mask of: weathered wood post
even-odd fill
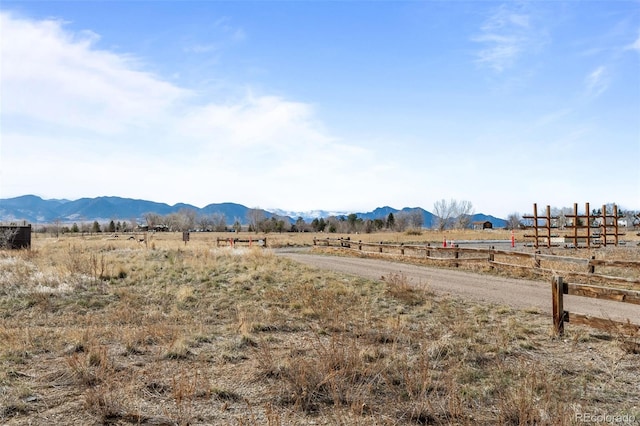
[[[547,248],[551,248],[551,210],[550,205],[547,205],[546,210],[546,220]]]
[[[590,207],[589,202],[585,203],[586,226],[586,232],[587,230],[586,236],[587,248],[591,248],[591,229],[592,223],[591,225],[590,209],[589,211]],[[576,242],[576,247],[577,245],[577,240]]]
[[[494,265],[491,263],[495,261],[495,255],[493,252],[493,251],[495,248],[495,246],[490,246],[490,248],[488,260],[491,268],[494,268]]]
[[[539,246],[539,228],[537,210],[537,203],[534,203],[533,208],[533,223],[535,234],[535,243],[534,247],[537,249]]]
[[[458,244],[455,244],[453,245],[454,249],[454,258],[457,259],[459,258]],[[455,268],[458,268],[459,265],[458,262],[455,262],[454,265]]]
[[[405,254],[404,243],[401,243],[400,246],[401,255],[404,255]]]
[[[552,280],[552,306],[554,329],[555,336],[559,336],[563,335],[564,329],[564,320],[563,297],[563,278],[559,276],[554,276]]]

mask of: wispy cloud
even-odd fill
[[[243,28],[234,26],[230,18],[228,17],[224,17],[219,19],[214,22],[213,26],[222,32],[227,36],[233,41],[237,42],[245,40],[247,36]]]
[[[609,74],[605,66],[599,66],[594,70],[586,76],[585,80],[586,92],[587,96],[594,98],[599,96],[605,92],[608,88],[610,83],[610,79]]]
[[[639,52],[640,54],[640,31],[638,35],[639,36],[635,39],[636,40],[624,48],[627,50],[635,50]]]
[[[481,65],[492,69],[497,72],[501,72],[513,66],[518,59],[527,51],[542,41],[539,35],[535,35],[529,14],[516,11],[509,5],[501,5],[491,16],[487,18],[481,27],[480,35],[473,36],[471,40],[485,46],[477,52],[477,63]]]
[[[222,17],[214,21],[210,26],[210,31],[216,34],[216,41],[214,42],[206,41],[208,42],[188,42],[182,50],[188,53],[203,54],[220,51],[227,47],[244,41],[247,39],[247,35],[243,28],[234,26],[230,18],[226,17]],[[198,37],[196,34],[194,37]]]

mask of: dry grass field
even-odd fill
[[[552,337],[550,319],[534,309],[518,311],[502,306],[476,304],[432,294],[427,283],[410,283],[400,274],[372,281],[310,269],[275,255],[271,249],[215,247],[215,234],[193,234],[187,246],[178,234],[153,235],[145,243],[106,236],[50,238],[36,235],[31,251],[0,251],[0,423],[11,425],[43,424],[256,425],[335,424],[354,425],[493,424],[579,424],[588,416],[614,416],[636,422],[640,419],[639,337],[631,338],[576,326],[569,327],[563,338]],[[312,245],[313,234],[268,235],[270,246]],[[442,234],[415,236],[400,234],[362,235],[372,241],[442,241]],[[471,238],[459,235],[449,239]]]

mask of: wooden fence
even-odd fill
[[[571,283],[565,283],[563,277],[559,276],[554,276],[552,280],[552,308],[554,328],[556,335],[562,335],[564,332],[564,322],[590,326],[608,331],[616,330],[633,335],[640,331],[640,325],[629,323],[619,322],[607,319],[572,313],[564,310],[564,305],[563,296],[566,294],[592,298],[609,300],[640,305],[640,292],[635,291],[588,285]]]
[[[267,237],[259,237],[254,239],[250,237],[246,239],[234,238],[221,238],[217,237],[216,240],[216,247],[225,246],[235,247],[238,246],[246,246],[251,247],[256,246],[266,248],[267,246]]]
[[[524,215],[523,219],[532,220],[532,225],[526,228],[533,230],[534,234],[528,234],[524,236],[533,239],[534,247],[544,246],[549,247],[561,245],[553,240],[557,239],[570,241],[573,248],[607,246],[607,244],[618,246],[620,236],[626,235],[619,230],[617,205],[613,205],[611,213],[607,213],[606,204],[601,207],[601,214],[597,215],[591,214],[589,203],[585,203],[585,214],[579,215],[577,203],[574,203],[573,214],[565,214],[566,223],[562,226],[570,232],[562,237],[556,231],[559,227],[559,216],[551,216],[551,209],[549,205],[546,206],[546,214],[539,215],[537,205],[533,203],[533,215]]]
[[[538,251],[531,253],[508,250],[497,250],[493,248],[463,248],[455,245],[446,247],[428,244],[419,245],[407,244],[370,243],[359,241],[354,241],[349,238],[330,238],[318,239],[314,238],[314,245],[333,247],[379,254],[390,254],[415,257],[446,264],[456,267],[465,262],[485,262],[494,267],[509,267],[524,268],[530,271],[552,275],[552,304],[554,328],[557,334],[562,334],[564,330],[564,322],[587,325],[593,327],[608,330],[616,329],[633,334],[640,331],[640,326],[630,323],[623,323],[601,318],[567,312],[563,308],[563,294],[611,300],[628,303],[640,304],[640,291],[564,282],[563,278],[558,276],[556,268],[543,268],[542,262],[567,263],[579,266],[583,271],[561,271],[565,277],[595,278],[609,283],[640,284],[640,278],[629,278],[618,276],[596,274],[596,267],[604,267],[629,271],[630,268],[640,272],[640,261],[603,260],[593,258],[580,258],[543,254]],[[516,264],[496,261],[496,256],[524,258],[532,260],[529,265]]]
[[[485,248],[460,247],[455,244],[446,247],[431,244],[373,243],[352,240],[348,238],[314,238],[313,245],[318,246],[336,247],[371,253],[409,256],[455,267],[465,263],[485,263],[496,268],[505,267],[526,269],[532,272],[552,275],[560,271],[567,277],[594,278],[617,283],[640,285],[640,278],[631,278],[596,273],[596,268],[605,268],[626,271],[630,268],[640,272],[640,261],[629,261],[605,260],[592,258],[581,258],[544,254],[538,251],[532,252],[524,252],[512,250],[500,250],[493,247]],[[521,264],[496,261],[496,255],[507,259],[512,258],[525,259],[529,264]],[[578,265],[571,270],[560,270],[556,267],[545,267],[545,263]]]

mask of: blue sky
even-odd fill
[[[76,198],[112,195],[200,206],[229,201],[266,209],[368,211],[381,206],[431,208],[440,199],[471,200],[476,211],[503,217],[512,212],[530,213],[533,203],[558,207],[615,202],[624,209],[640,209],[640,1],[536,2],[450,1],[169,1],[1,2],[0,127],[0,199],[32,193],[47,198]]]

